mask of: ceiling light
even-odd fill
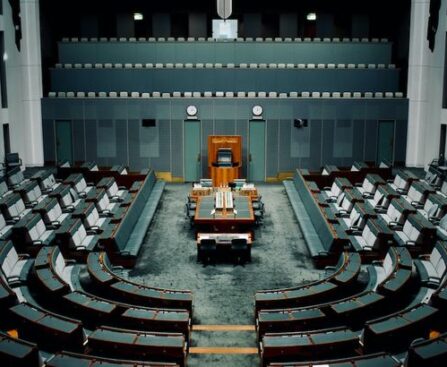
[[[308,13],[306,18],[307,18],[308,21],[315,21],[317,18],[316,13],[311,12],[313,13]]]
[[[142,18],[144,18],[142,13],[134,13],[134,20],[136,21],[140,21],[144,19]]]

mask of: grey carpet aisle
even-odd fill
[[[256,233],[256,239],[252,252],[252,262],[243,266],[231,264],[219,264],[204,266],[196,261],[196,251],[194,235],[184,214],[185,199],[191,186],[184,184],[168,184],[165,189],[160,207],[147,234],[136,266],[129,274],[130,279],[149,285],[165,288],[189,289],[193,291],[194,320],[193,324],[254,324],[254,294],[256,290],[292,286],[319,278],[321,273],[313,268],[305,243],[282,185],[262,185],[258,187],[265,203],[266,213],[264,224]]]

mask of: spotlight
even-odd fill
[[[316,13],[310,12],[312,13],[308,13],[306,18],[307,18],[308,21],[316,21],[317,17]]]
[[[134,19],[135,21],[139,21],[143,20],[144,17],[142,13],[134,13]]]

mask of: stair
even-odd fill
[[[258,349],[256,339],[256,331],[254,325],[193,325],[191,335],[191,345],[189,349],[188,367],[254,367],[259,366],[260,362],[258,354]]]

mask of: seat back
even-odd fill
[[[87,216],[86,217],[86,221],[88,228],[90,228],[96,225],[99,219],[99,215],[98,210],[97,210],[95,205],[93,204],[92,203],[89,207],[89,212]]]
[[[16,251],[14,246],[13,245],[12,241],[7,241],[9,242],[4,243],[2,247],[0,249],[0,258],[1,268],[3,272],[4,275],[8,278],[12,272],[16,264],[19,260],[19,256]]]

